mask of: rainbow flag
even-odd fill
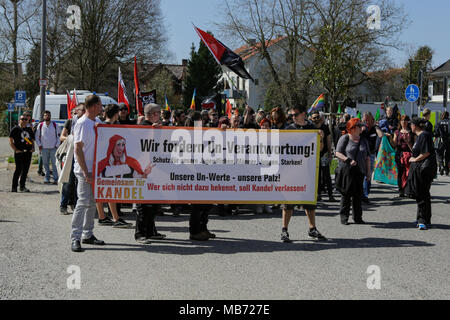
[[[324,107],[325,103],[325,101],[324,94],[321,94],[316,100],[311,107],[308,112],[309,113],[311,113],[313,111],[318,110]]]
[[[167,111],[171,112],[171,110],[168,103],[167,96],[165,96],[165,111]]]
[[[193,97],[192,100],[190,108],[191,110],[195,110],[195,101],[196,93],[196,89],[194,89]]]

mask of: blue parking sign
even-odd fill
[[[26,92],[24,91],[16,91],[15,94],[15,105],[18,107],[25,107],[26,99]]]
[[[15,108],[15,105],[12,103],[8,103],[8,112],[14,112]]]

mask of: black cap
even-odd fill
[[[119,106],[119,110],[124,110],[124,109],[128,111],[128,108],[125,103],[119,103],[118,106]]]

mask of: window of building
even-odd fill
[[[257,86],[259,85],[259,79],[254,79],[254,83],[256,87]]]
[[[435,81],[433,84],[433,95],[442,95],[444,94],[443,85],[443,81]]]

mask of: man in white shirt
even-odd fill
[[[74,128],[74,153],[75,159],[74,172],[78,181],[77,192],[78,200],[73,214],[71,239],[72,243],[71,250],[74,252],[82,252],[80,241],[84,244],[101,245],[106,244],[102,241],[97,239],[93,234],[94,224],[94,218],[96,210],[96,206],[92,186],[94,182],[93,172],[95,145],[95,127],[97,122],[96,117],[102,109],[102,104],[100,98],[94,94],[86,98],[85,105],[85,114],[77,122]]]
[[[56,165],[56,161],[55,154],[60,142],[59,135],[60,137],[60,128],[55,122],[51,121],[51,115],[50,111],[44,111],[44,121],[38,124],[36,132],[36,143],[42,156],[43,166],[44,164],[45,171],[44,184],[50,184],[50,161],[52,164],[53,184],[57,184],[58,179],[58,175]]]

